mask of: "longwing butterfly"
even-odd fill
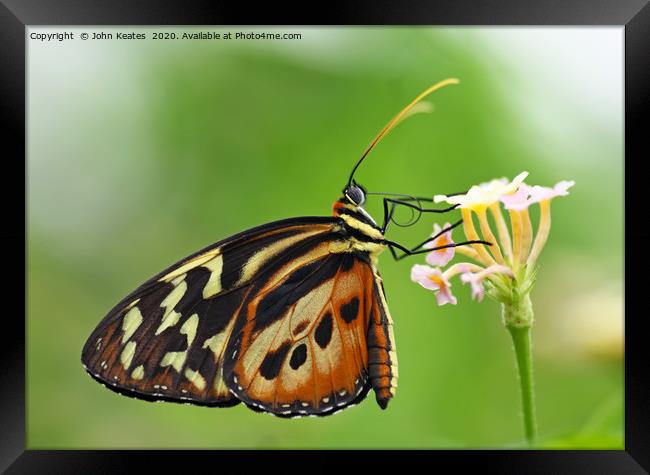
[[[333,414],[364,399],[372,387],[382,410],[396,392],[398,371],[393,325],[377,263],[378,255],[388,247],[395,259],[432,250],[422,247],[428,240],[411,250],[383,236],[397,205],[407,206],[418,213],[451,211],[423,208],[420,203],[431,199],[384,193],[384,222],[380,227],[363,208],[367,191],[354,180],[354,173],[372,148],[400,121],[417,110],[416,105],[431,92],[458,80],[449,78],[428,88],[390,121],[368,147],[354,167],[341,196],[334,204],[332,217],[300,217],[273,222],[236,234],[184,258],[150,279],[118,303],[93,330],[82,351],[82,364],[92,377],[114,391],[146,400],[162,400],[212,406],[233,406],[243,401],[250,408],[283,417]]]

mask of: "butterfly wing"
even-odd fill
[[[226,352],[224,375],[226,383],[237,397],[251,407],[285,417],[332,414],[365,398],[369,389],[374,386],[380,406],[385,407],[396,386],[396,363],[390,318],[387,313],[379,278],[366,253],[347,252],[314,257],[299,263],[290,262],[275,274],[259,281],[244,303]]]
[[[289,219],[261,226],[233,236],[206,248],[178,262],[143,284],[114,307],[92,332],[82,351],[82,363],[91,376],[113,390],[144,399],[182,401],[205,405],[228,406],[240,402],[231,394],[222,377],[224,351],[243,303],[250,295],[254,282],[274,272],[286,262],[328,252],[328,243],[337,236],[333,218],[314,217]]]

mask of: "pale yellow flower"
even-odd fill
[[[467,193],[463,194],[449,196],[445,195],[434,195],[434,202],[438,203],[443,201],[453,205],[459,205],[459,208],[477,209],[486,208],[495,203],[497,203],[502,196],[512,194],[516,192],[523,181],[528,176],[528,172],[522,172],[510,182],[506,178],[494,179],[488,182],[472,186]]]
[[[539,186],[529,186],[523,182],[529,174],[523,171],[511,181],[506,178],[496,179],[471,187],[467,193],[456,195],[436,195],[433,201],[459,205],[463,219],[463,229],[468,241],[490,241],[491,247],[480,244],[456,247],[456,252],[472,259],[475,263],[466,262],[453,264],[441,274],[447,283],[456,274],[462,274],[461,280],[471,285],[473,298],[481,300],[484,294],[483,281],[489,281],[489,294],[502,302],[509,301],[514,294],[521,296],[527,295],[532,287],[537,259],[548,238],[550,230],[550,203],[552,198],[567,195],[570,187],[574,185],[574,181],[561,181],[552,188]],[[540,219],[536,234],[533,230],[528,208],[534,204],[540,204]],[[444,266],[454,255],[449,253],[448,259],[438,260],[427,259],[431,265]],[[502,206],[509,212],[509,224],[502,211]],[[423,275],[423,267],[416,264],[418,276]],[[454,243],[450,230],[444,238]],[[488,209],[493,219],[488,220]]]

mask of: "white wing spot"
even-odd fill
[[[136,368],[133,371],[131,375],[132,378],[135,379],[139,380],[143,379],[144,375],[144,369],[143,365],[141,365]]]
[[[226,340],[230,333],[235,322],[234,318],[233,321],[224,329],[220,332],[205,340],[202,346],[203,349],[208,348],[214,353],[216,359],[221,359],[225,346]]]
[[[173,310],[169,311],[171,312],[166,312],[163,318],[161,323],[157,329],[154,335],[158,335],[168,328],[173,326],[177,324],[181,316],[181,314]]]
[[[122,337],[122,342],[123,344],[128,341],[135,332],[142,322],[143,318],[141,312],[137,307],[133,307],[128,311],[124,317],[122,324],[122,329],[124,333]]]
[[[185,376],[195,387],[201,391],[205,389],[206,385],[206,381],[200,373],[189,368],[185,369]]]
[[[120,360],[125,370],[129,368],[136,349],[136,342],[130,340],[125,346],[120,356]]]
[[[223,257],[220,253],[212,259],[201,265],[211,271],[209,279],[204,288],[202,294],[205,299],[209,298],[221,292],[222,288],[221,283],[221,275],[223,267]]]
[[[166,281],[167,282],[185,273],[190,270],[199,266],[205,262],[213,258],[215,254],[217,254],[221,251],[217,248],[209,251],[202,255],[197,256],[183,265],[173,270],[158,280],[158,282]]]
[[[169,327],[175,325],[180,317],[173,309],[178,303],[187,290],[187,283],[183,280],[167,295],[160,305],[162,307],[166,309],[162,317],[160,325],[156,331],[156,335],[157,335]],[[173,313],[177,315],[169,315]]]

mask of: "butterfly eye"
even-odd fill
[[[360,206],[365,202],[365,194],[363,190],[358,186],[352,185],[345,190],[345,194],[348,199],[355,205]]]

